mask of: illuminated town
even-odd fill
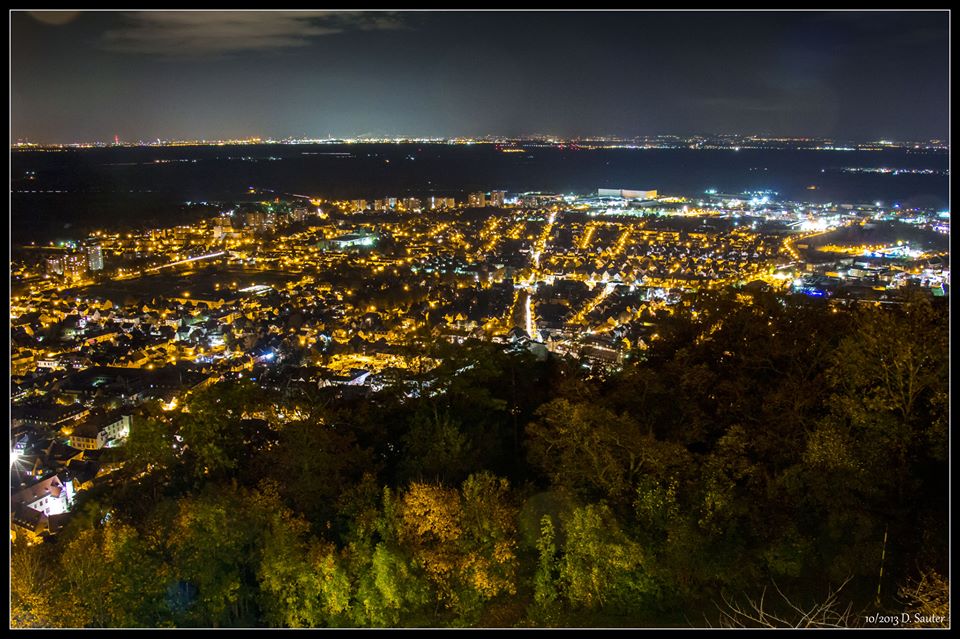
[[[25,260],[13,263],[11,309],[14,439],[34,425],[50,427],[59,445],[83,450],[120,445],[129,431],[129,410],[150,397],[171,410],[182,404],[193,388],[249,374],[282,386],[294,379],[321,386],[350,385],[372,394],[409,365],[404,348],[419,331],[453,343],[476,339],[528,350],[544,358],[548,352],[576,358],[585,367],[618,368],[631,353],[657,339],[658,321],[670,314],[685,292],[729,288],[763,290],[825,298],[833,305],[898,303],[903,291],[914,289],[936,297],[949,295],[949,251],[898,240],[883,244],[843,243],[844,233],[888,225],[947,236],[950,212],[886,209],[871,205],[826,206],[776,201],[774,193],[662,195],[655,190],[600,189],[592,194],[477,192],[458,202],[455,197],[399,198],[341,201],[291,195],[233,206],[195,224],[125,234],[97,231],[83,241],[61,246],[28,246]],[[36,540],[43,518],[67,511],[66,503],[38,509],[27,496],[23,504],[42,516],[24,514],[36,526],[19,529]],[[135,380],[136,387],[119,395],[97,391],[99,386],[114,390],[119,379]],[[57,466],[30,466],[25,474],[41,477]],[[107,406],[118,416],[104,420]],[[169,385],[172,378],[191,381]]]
[[[156,369],[179,363],[214,376],[287,362],[311,367],[318,383],[353,372],[375,388],[377,375],[403,364],[396,351],[418,329],[434,330],[449,341],[477,338],[582,357],[585,362],[615,366],[631,350],[656,338],[657,317],[668,313],[684,291],[746,286],[829,297],[837,306],[863,301],[896,302],[898,290],[916,288],[941,297],[949,292],[949,252],[895,240],[886,245],[816,243],[847,228],[870,228],[885,223],[949,234],[949,212],[884,209],[867,205],[820,206],[771,200],[772,194],[658,196],[658,192],[602,189],[591,195],[474,193],[464,201],[443,197],[331,201],[315,198],[274,199],[227,209],[193,225],[122,234],[102,230],[70,246],[32,246],[27,260],[12,265],[11,323],[15,338],[12,365],[20,388],[14,399],[39,396],[59,373],[98,365]]]

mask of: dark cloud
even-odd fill
[[[57,26],[63,25],[73,21],[82,13],[78,11],[28,11],[29,15],[40,22],[45,24]]]
[[[114,51],[177,57],[226,54],[247,51],[263,51],[308,46],[313,39],[354,29],[393,29],[401,24],[395,14],[363,14],[348,12],[314,11],[238,12],[204,11],[182,12],[150,11],[124,14],[126,25],[105,32],[100,42],[102,48]]]

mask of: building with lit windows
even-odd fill
[[[374,245],[377,239],[376,235],[363,233],[350,233],[338,237],[325,240],[318,243],[318,247],[324,250],[333,250],[337,251],[352,248],[370,247]]]
[[[47,258],[46,263],[46,270],[49,275],[62,275],[72,279],[81,277],[86,273],[88,265],[88,257],[81,254],[73,254]],[[102,257],[101,259],[101,269],[102,267]]]
[[[88,249],[87,253],[88,261],[88,267],[90,271],[96,271],[103,270],[103,260],[101,246],[93,246]]]
[[[116,441],[124,439],[129,435],[131,423],[130,415],[110,414],[102,414],[93,416],[84,421],[73,429],[69,437],[69,445],[80,450],[96,450],[111,445]]]
[[[47,478],[16,492],[11,495],[11,504],[24,506],[47,516],[60,514],[68,511],[72,503],[74,494],[72,482],[66,481],[57,474]]]
[[[50,275],[63,275],[63,260],[62,256],[54,256],[46,259],[46,272]]]
[[[616,189],[609,189],[599,188],[596,194],[601,197],[620,197],[626,199],[630,199],[649,200],[656,199],[658,194],[657,190],[638,190]]]
[[[77,254],[75,255],[69,255],[64,258],[64,275],[69,278],[74,279],[79,279],[87,272],[88,262],[87,257],[81,254]]]

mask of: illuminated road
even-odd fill
[[[546,245],[556,219],[556,212],[551,212],[548,218],[547,224],[539,239],[538,244],[534,249],[532,256],[535,270],[540,268],[540,260],[542,253],[546,250]]]
[[[220,251],[222,252],[213,253],[195,257],[177,261],[155,267],[152,267],[144,270],[145,273],[150,272],[177,265],[201,260],[210,259],[226,255],[226,251]]]
[[[526,289],[525,312],[525,319],[526,331],[530,338],[537,341],[541,340],[534,318],[532,297],[536,290],[536,284],[540,279],[540,263],[541,255],[545,252],[557,215],[554,211],[549,214],[547,222],[531,253],[533,264],[533,274],[528,285],[531,287]]]
[[[533,320],[532,295],[529,291],[525,293],[526,297],[525,304],[526,331],[530,338],[539,342],[540,338],[539,333]]]
[[[582,308],[579,313],[568,321],[568,324],[575,325],[582,325],[590,313],[609,295],[615,290],[616,284],[611,282],[604,285],[597,295]]]

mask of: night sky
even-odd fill
[[[74,15],[11,13],[12,138],[41,142],[201,138],[261,137],[456,136],[553,134],[565,136],[718,133],[826,136],[854,140],[946,138],[948,131],[948,12],[441,12],[357,13],[85,12]]]

